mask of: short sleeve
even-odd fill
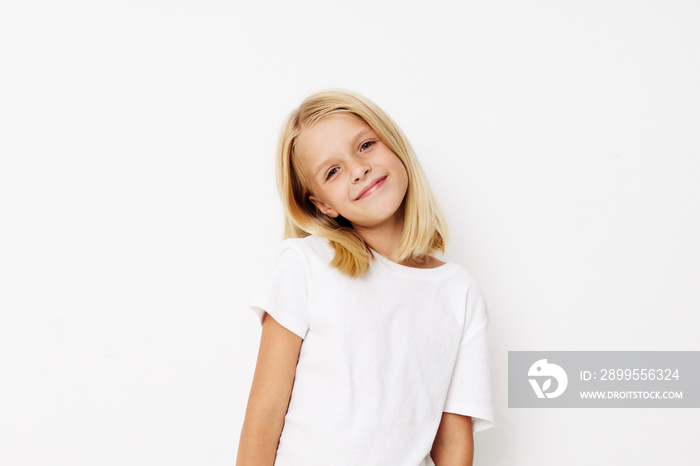
[[[307,300],[307,272],[305,262],[300,252],[290,247],[285,247],[283,243],[275,266],[263,290],[252,302],[250,306],[262,323],[265,312],[269,313],[278,323],[302,338],[305,338],[309,324]]]
[[[495,426],[495,422],[492,405],[487,334],[488,324],[488,310],[481,291],[477,286],[473,286],[467,293],[465,323],[459,350],[449,387],[443,411],[471,416],[473,421],[473,433]]]

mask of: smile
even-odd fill
[[[364,198],[370,195],[382,186],[388,175],[386,175],[372,182],[366,187],[362,190],[359,196],[355,199],[356,201]]]

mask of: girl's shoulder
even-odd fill
[[[444,280],[455,283],[460,289],[469,290],[479,288],[479,285],[473,274],[464,266],[462,264],[443,257],[442,260],[436,258],[437,261],[442,262],[442,264],[432,269],[423,269],[421,270],[436,271],[445,271],[441,276]]]
[[[288,238],[282,241],[281,246],[283,248],[290,247],[304,249],[328,249],[332,250],[328,240],[322,237],[313,234],[302,238]]]
[[[287,249],[292,249],[299,253],[305,260],[315,259],[325,263],[329,263],[333,256],[334,252],[327,239],[321,237],[316,235],[311,235],[301,238],[288,238],[282,241],[280,245],[279,252],[281,253]]]

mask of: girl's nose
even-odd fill
[[[369,173],[370,169],[368,167],[362,174],[361,176],[358,176],[354,178],[354,181],[357,182],[361,180],[363,178]]]
[[[367,174],[371,172],[371,168],[369,164],[364,160],[359,159],[355,162],[351,169],[351,174],[353,182],[357,182],[363,179]]]

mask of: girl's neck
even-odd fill
[[[404,218],[402,212],[381,225],[375,226],[371,228],[365,228],[355,225],[353,227],[360,237],[375,251],[384,257],[396,263],[410,267],[423,268],[433,268],[441,266],[445,263],[434,257],[430,256],[426,262],[418,263],[410,263],[399,261],[399,247],[404,224]]]
[[[355,225],[353,227],[359,236],[375,251],[394,262],[399,262],[399,249],[400,241],[403,230],[404,220],[403,213],[398,212],[393,218],[386,221],[382,224],[367,228]]]

